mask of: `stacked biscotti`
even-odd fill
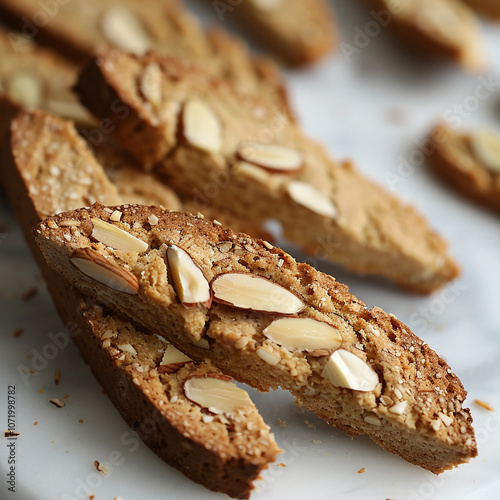
[[[80,127],[81,137],[72,123],[40,111],[21,112],[12,122],[2,167],[7,191],[67,328],[79,330],[75,343],[129,425],[151,418],[158,424],[153,433],[138,433],[152,450],[195,482],[237,498],[247,498],[260,471],[275,459],[280,449],[246,393],[231,382],[231,377],[264,391],[280,387],[289,390],[300,404],[351,435],[366,434],[385,449],[436,474],[465,462],[478,454],[469,410],[461,408],[467,393],[448,365],[396,318],[377,308],[370,310],[335,279],[301,263],[261,238],[268,217],[279,219],[288,238],[319,259],[327,258],[359,273],[381,275],[412,291],[428,293],[453,279],[459,272],[443,241],[417,212],[362,176],[351,164],[333,161],[323,148],[304,136],[290,113],[281,75],[270,61],[253,58],[241,43],[218,30],[203,31],[177,1],[94,1],[62,3],[35,37],[73,56],[73,62],[36,67],[36,80],[49,90],[59,70],[65,103],[85,114],[68,89],[82,61],[106,42],[116,48],[103,48],[81,74],[77,87],[81,100],[99,119],[94,127]],[[320,20],[322,2],[310,3],[302,28],[315,23],[322,37],[305,39],[303,52],[291,53],[302,33],[283,32],[281,18],[298,22],[288,15],[306,5],[298,0],[291,5],[280,2],[247,2],[249,16],[298,64],[318,57],[330,33]],[[33,0],[0,0],[0,8],[14,23],[33,18],[39,5]],[[21,87],[23,96],[33,96],[32,73]],[[17,68],[10,54],[4,72],[8,79]],[[43,99],[19,104],[50,109]],[[49,62],[51,53],[35,47],[37,57]],[[265,4],[269,14],[262,18],[255,9]],[[60,105],[53,113],[69,116]],[[67,29],[78,22],[82,30]]]

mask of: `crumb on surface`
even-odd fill
[[[38,291],[35,287],[32,287],[21,294],[21,299],[24,301],[28,301],[35,297],[37,295]]]
[[[281,427],[286,428],[286,421],[285,421],[278,417],[278,423],[279,423]]]
[[[281,467],[286,468],[286,464],[282,463],[278,463],[277,465]]]
[[[52,398],[50,399],[50,403],[51,403],[58,408],[60,408],[64,407],[66,403],[58,398]]]
[[[365,472],[365,467],[363,467],[356,472],[359,474],[361,474]]]
[[[23,328],[18,328],[12,332],[12,337],[17,338],[21,336],[23,334],[24,330]]]
[[[78,421],[80,424],[84,423],[84,420],[83,419],[79,419]]]
[[[36,420],[33,425],[36,426],[38,425],[38,423]]]
[[[319,445],[323,442],[322,441],[317,439],[313,439],[313,444],[318,445]]]
[[[489,411],[494,411],[494,408],[488,403],[484,401],[477,399],[475,399],[474,402],[477,405]]]
[[[60,370],[58,369],[57,368],[55,372],[54,379],[55,385],[59,385],[60,381]]]

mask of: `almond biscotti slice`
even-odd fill
[[[333,14],[326,0],[243,0],[233,7],[226,2],[213,2],[213,6],[221,21],[234,19],[239,21],[242,27],[253,32],[257,41],[281,58],[285,63],[291,66],[300,66],[312,63],[320,58],[333,49],[336,42],[336,33],[334,25]]]
[[[49,265],[84,293],[138,322],[151,332],[163,335],[177,348],[193,360],[208,359],[224,372],[261,390],[280,387],[290,390],[300,404],[353,435],[365,433],[387,450],[437,474],[477,455],[470,411],[462,407],[466,394],[460,381],[442,359],[397,319],[378,308],[368,310],[365,304],[349,293],[345,285],[305,264],[298,264],[288,254],[266,242],[227,230],[220,225],[189,215],[143,206],[104,207],[97,204],[92,207],[50,217],[34,228],[34,235]],[[121,221],[115,223],[108,214],[115,211],[122,213]]]
[[[447,252],[444,240],[432,231],[419,213],[359,174],[351,164],[340,164],[330,159],[323,148],[304,136],[295,123],[254,97],[241,98],[229,85],[177,60],[150,54],[139,58],[116,50],[105,50],[81,75],[77,89],[85,105],[100,118],[112,120],[116,137],[125,149],[131,151],[142,165],[153,167],[178,192],[188,193],[200,211],[209,206],[232,212],[235,218],[263,225],[270,217],[279,220],[283,226],[285,236],[317,258],[326,258],[356,272],[384,276],[410,290],[427,293],[441,286],[459,273],[457,267]],[[158,101],[154,108],[141,91],[140,83],[153,67],[157,73],[154,86]]]
[[[55,304],[68,331],[98,380],[126,422],[136,430],[143,441],[161,458],[191,479],[215,491],[220,491],[236,498],[247,498],[253,487],[252,482],[269,463],[274,461],[279,450],[273,436],[244,391],[237,389],[212,363],[203,361],[196,364],[180,353],[161,337],[148,335],[81,294],[47,266],[31,234],[31,227],[49,213],[87,203],[89,198],[116,199],[116,188],[107,181],[102,169],[89,155],[68,123],[40,112],[22,114],[13,121],[9,154],[5,159],[5,186],[34,256],[37,260]],[[192,384],[207,384],[208,399],[188,398],[186,394]],[[236,404],[221,406],[220,392],[234,395]],[[88,179],[86,194],[78,187],[83,179]],[[68,198],[63,190],[54,188],[56,182],[73,194]],[[53,153],[70,150],[72,154],[59,156]],[[116,219],[120,214],[116,210],[109,216]],[[211,407],[203,406],[208,401]]]
[[[43,23],[37,22],[40,9],[39,0],[0,0],[0,14],[12,24],[34,39],[48,43],[57,50],[75,60],[81,61],[93,56],[100,46],[108,45],[139,54],[153,48],[158,52],[172,55],[192,62],[203,67],[206,71],[231,80],[242,92],[255,92],[279,108],[288,110],[289,106],[282,75],[274,64],[264,59],[255,57],[233,37],[225,34],[213,41],[212,35],[207,36],[201,26],[187,11],[179,0],[94,0],[58,2],[52,15],[47,15]]]
[[[398,38],[410,48],[428,56],[454,61],[466,70],[476,73],[482,71],[485,66],[485,50],[476,17],[472,11],[461,1],[453,0],[410,0],[402,2],[394,2],[390,0],[371,0],[372,6],[387,18],[387,26]]]
[[[479,130],[467,133],[460,133],[441,123],[432,129],[429,140],[433,147],[432,152],[429,156],[429,164],[437,175],[463,195],[491,209],[500,210],[500,135],[490,130]]]

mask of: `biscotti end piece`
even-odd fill
[[[448,253],[446,241],[433,231],[417,211],[364,177],[349,163],[340,163],[331,159],[325,149],[304,136],[292,119],[256,98],[243,98],[229,85],[177,60],[150,53],[143,57],[137,57],[114,50],[104,50],[81,74],[77,88],[84,104],[101,118],[111,120],[115,126],[115,134],[122,147],[130,151],[145,169],[152,168],[171,186],[186,198],[190,197],[203,213],[205,207],[232,213],[234,220],[251,220],[255,225],[263,227],[269,218],[275,218],[282,224],[285,237],[315,257],[328,259],[360,274],[379,274],[412,291],[428,294],[457,276],[458,268]],[[162,97],[160,104],[154,108],[137,84],[153,67],[160,70],[156,83]]]
[[[388,26],[398,38],[410,48],[424,55],[454,61],[466,70],[475,73],[481,72],[485,67],[486,63],[482,38],[476,17],[472,11],[463,3],[452,0],[413,0],[395,3],[388,0],[371,0],[372,5],[385,17],[389,17]]]
[[[365,433],[387,450],[437,474],[467,461],[478,454],[469,410],[462,408],[466,394],[460,381],[444,361],[397,319],[378,308],[368,310],[363,302],[350,294],[346,286],[304,264],[299,264],[283,251],[243,234],[236,234],[204,219],[150,207],[103,207],[95,204],[91,209],[83,209],[49,218],[34,228],[35,238],[49,264],[76,287],[145,326],[149,331],[160,333],[192,360],[209,359],[222,371],[261,390],[280,387],[290,390],[301,404],[329,422],[353,435]],[[182,304],[177,282],[172,278],[168,250],[173,247],[183,250],[190,264],[176,269],[192,287],[211,287],[212,301],[195,304]],[[94,219],[100,219],[149,245],[145,252],[124,252],[92,237]],[[109,210],[119,210],[124,214],[119,222],[110,221]],[[79,221],[78,230],[70,230],[65,226],[67,220]],[[159,223],[151,227],[148,219],[154,214]],[[283,330],[290,332],[290,343],[283,338]],[[311,320],[314,325],[305,327],[302,320]],[[295,319],[283,325],[282,318]]]
[[[265,46],[271,52],[275,54],[286,64],[293,67],[301,66],[313,63],[333,49],[337,37],[333,13],[327,2],[323,0],[248,0],[239,3],[235,8],[227,12],[219,12],[219,18],[236,19],[242,27],[253,32],[259,43]]]
[[[480,130],[464,133],[457,132],[443,123],[434,127],[429,137],[429,142],[432,146],[432,153],[429,157],[429,164],[436,174],[446,183],[468,198],[482,205],[494,210],[500,210],[500,135],[490,130]]]

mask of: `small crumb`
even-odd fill
[[[286,421],[284,421],[280,418],[278,418],[278,423],[284,428],[286,428]]]
[[[309,428],[315,429],[316,428],[315,424],[311,423],[306,419],[305,422],[306,426]]]
[[[38,425],[38,423],[36,420],[33,425],[36,426]]]
[[[23,334],[24,330],[23,328],[18,328],[12,332],[12,337],[17,338],[21,336]]]
[[[158,225],[159,221],[158,217],[157,216],[153,214],[148,217],[148,221],[151,226],[153,226]]]
[[[95,460],[94,463],[94,465],[97,471],[101,472],[106,475],[109,471],[108,467],[104,465],[101,465],[99,461]]]
[[[84,422],[84,420],[83,419],[79,419],[78,423],[79,422],[81,424],[85,423]]]
[[[364,467],[360,469],[356,472],[359,474],[361,474],[365,472],[365,468]]]
[[[320,445],[322,443],[321,440],[319,440],[313,439],[313,444],[318,445]]]
[[[5,430],[5,432],[4,434],[6,438],[11,437],[19,436],[21,434],[17,432],[12,430]]]
[[[58,369],[56,369],[54,379],[55,385],[59,385],[60,381],[60,370]]]
[[[114,500],[123,500],[122,497],[115,497]]]
[[[115,222],[119,222],[120,221],[122,216],[122,212],[117,210],[114,210],[110,216],[110,220]]]
[[[43,394],[44,393],[44,389],[42,387],[39,391],[40,394]]]
[[[51,403],[58,408],[60,408],[64,407],[66,403],[57,398],[52,398],[51,400],[50,398],[50,403]]]
[[[35,297],[37,295],[38,291],[35,287],[33,287],[22,293],[21,298],[24,301],[28,301]]]
[[[475,399],[474,402],[477,405],[489,411],[494,411],[494,408],[488,403],[481,400]]]
[[[95,495],[89,495],[89,500],[93,500],[95,497]]]
[[[286,464],[282,463],[278,463],[280,464],[276,464],[281,467],[286,468]]]

